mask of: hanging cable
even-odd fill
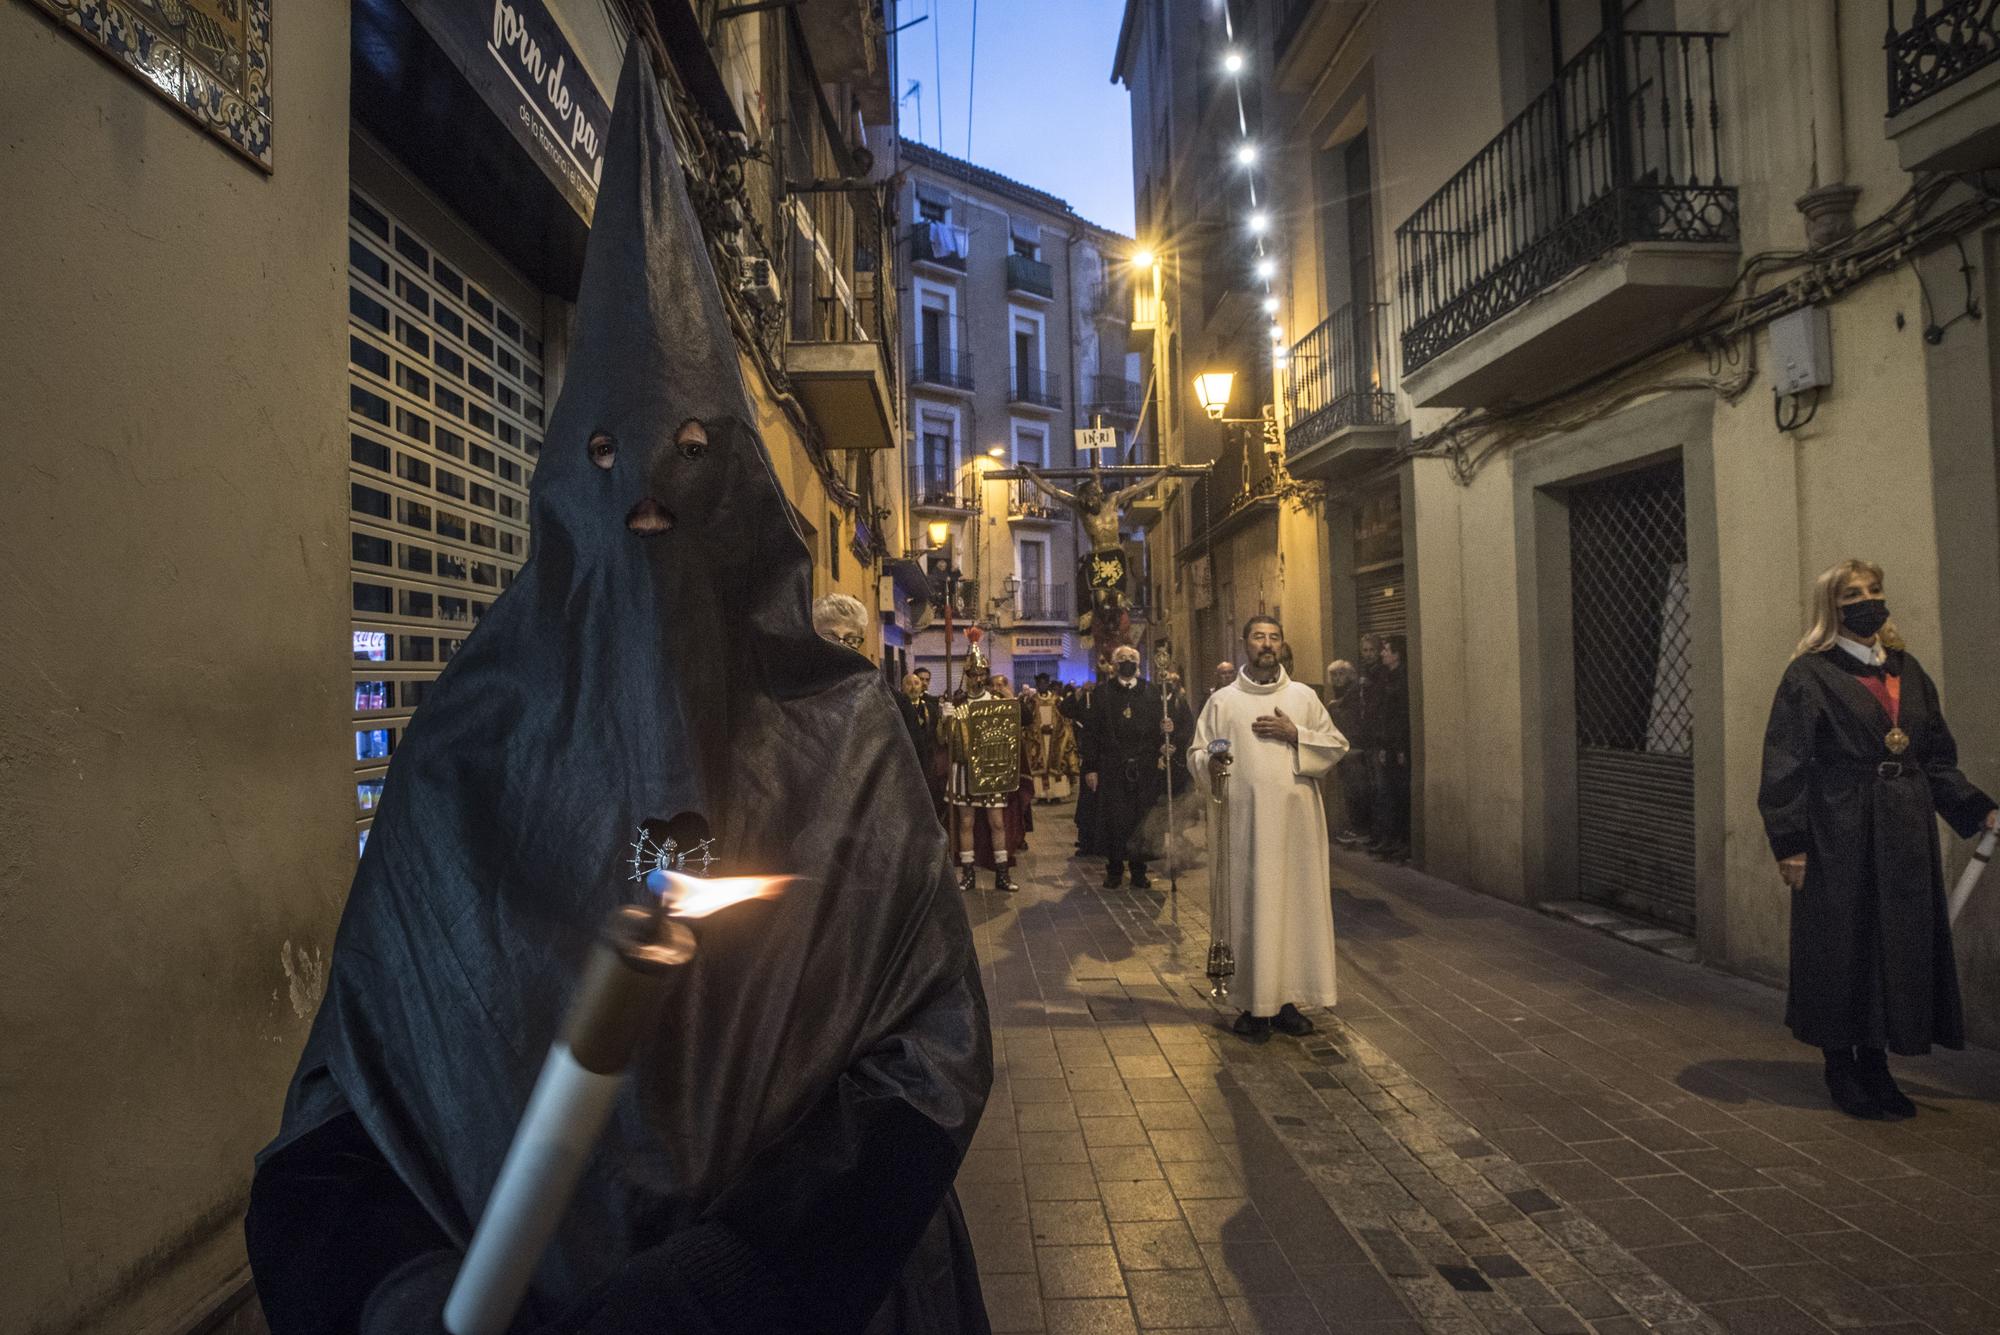
[[[976,60],[978,40],[978,0],[972,0],[971,15],[971,37],[968,76],[968,104],[966,160],[973,161],[973,138],[976,80]]]

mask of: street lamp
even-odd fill
[[[931,520],[927,526],[927,534],[930,540],[930,547],[935,550],[940,550],[946,547],[950,539],[951,529],[949,521],[943,520]]]
[[[1233,373],[1226,371],[1213,371],[1196,375],[1194,382],[1197,397],[1205,413],[1211,420],[1220,421],[1224,420],[1233,385]]]

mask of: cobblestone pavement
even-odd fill
[[[1780,994],[1409,872],[1339,855],[1335,872],[1342,1001],[1310,1038],[1246,1045],[1206,998],[1207,880],[1199,870],[1182,874],[1179,894],[1099,890],[1102,863],[1072,860],[1070,808],[1040,806],[1019,894],[970,897],[993,1018],[997,1068],[991,1102],[959,1179],[995,1331],[1080,1335],[1162,1331],[1223,1335],[1708,1332],[1990,1335],[2000,1331],[2000,1055],[1950,1052],[1898,1066],[1921,1115],[1903,1124],[1853,1122],[1825,1107],[1817,1057],[1782,1031]]]

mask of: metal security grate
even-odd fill
[[[1579,790],[1580,891],[1584,897],[1685,926],[1693,923],[1693,651],[1688,590],[1685,492],[1679,461],[1580,487],[1571,497],[1571,564]]]
[[[357,848],[364,848],[393,752],[428,688],[528,556],[528,487],[543,445],[545,385],[536,313],[513,311],[475,280],[433,238],[418,236],[382,204],[357,190],[351,194],[349,235],[350,483],[354,770]]]

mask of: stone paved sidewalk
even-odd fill
[[[1898,1067],[1921,1115],[1904,1124],[1855,1123],[1824,1107],[1817,1057],[1784,1034],[1779,994],[1411,873],[1344,857],[1335,867],[1342,1001],[1311,1039],[1245,1045],[1206,998],[1206,876],[1184,872],[1179,896],[1097,889],[1102,864],[1070,860],[1069,808],[1040,807],[1020,894],[970,899],[993,1014],[997,1068],[992,1100],[959,1180],[995,1331],[1103,1335],[1149,1331],[1248,1335],[1707,1332],[1987,1335],[2000,1331],[2000,1056],[1951,1052]]]

